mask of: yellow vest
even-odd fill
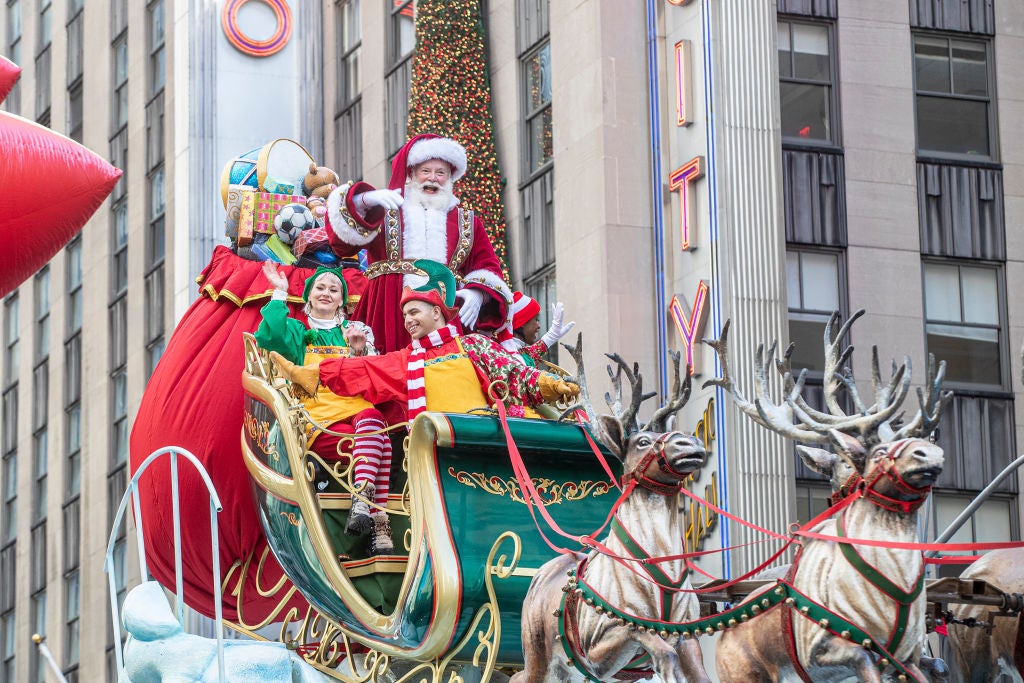
[[[304,404],[312,420],[323,427],[328,427],[332,424],[346,419],[362,411],[374,406],[359,396],[338,396],[325,387],[321,385],[316,397],[304,400]],[[303,363],[307,365],[328,358],[348,357],[349,351],[348,347],[332,346],[308,346]],[[308,431],[309,441],[307,448],[322,433],[311,428]]]

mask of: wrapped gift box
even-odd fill
[[[278,194],[263,192],[257,192],[255,200],[256,204],[255,213],[255,219],[253,227],[254,232],[273,234],[275,231],[273,222],[279,210],[289,204],[296,203],[305,205],[306,198],[300,195]]]
[[[302,231],[292,244],[292,252],[297,256],[301,256],[306,253],[330,248],[327,229],[322,227],[317,227]]]
[[[225,228],[225,234],[232,242],[239,243],[240,224],[252,225],[256,190],[240,185],[230,185],[227,197]],[[246,243],[240,246],[248,246],[251,241],[252,229],[246,231],[247,237]]]

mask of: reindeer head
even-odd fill
[[[834,490],[839,490],[857,475],[883,497],[891,495],[897,501],[925,495],[943,468],[943,451],[927,439],[937,427],[940,413],[953,394],[941,390],[945,367],[944,361],[936,367],[934,357],[930,355],[926,387],[917,391],[920,407],[913,419],[904,423],[899,410],[910,388],[910,360],[893,367],[889,382],[882,382],[876,347],[872,354],[872,380],[875,401],[868,406],[860,397],[848,361],[854,348],[842,344],[854,321],[865,312],[860,309],[832,336],[840,314],[834,312],[824,330],[825,357],[824,394],[827,413],[814,409],[801,397],[807,370],[794,379],[789,361],[793,344],[780,360],[776,358],[774,343],[765,355],[763,344],[759,345],[756,355],[756,375],[761,393],[752,403],[741,395],[730,378],[727,351],[728,321],[719,340],[704,340],[719,355],[723,377],[704,383],[721,387],[730,393],[739,409],[762,426],[799,442],[834,446],[834,454],[819,448],[799,446],[801,458],[813,469],[830,476]],[[777,404],[770,397],[768,377],[772,364],[782,377],[785,398]],[[841,407],[837,392],[844,387],[857,410],[849,416]]]
[[[684,382],[680,381],[680,357],[678,353],[672,353],[675,376],[670,400],[656,411],[646,425],[637,426],[636,414],[641,402],[654,395],[642,392],[642,380],[637,363],[631,367],[616,354],[607,354],[619,366],[615,373],[607,366],[615,391],[615,398],[606,393],[606,399],[613,414],[599,416],[596,421],[599,438],[624,465],[627,478],[635,478],[639,485],[664,493],[677,491],[681,481],[705,464],[707,456],[704,444],[697,437],[668,429],[667,424],[690,397],[691,379],[688,371]],[[627,408],[623,410],[621,400],[623,375],[630,382],[631,399]]]

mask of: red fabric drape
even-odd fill
[[[256,564],[267,546],[240,451],[243,408],[243,396],[240,380],[244,367],[242,332],[254,332],[260,322],[260,308],[269,298],[271,288],[262,273],[262,263],[241,259],[224,247],[216,247],[210,263],[199,278],[200,295],[177,326],[145,390],[131,435],[130,462],[133,474],[150,453],[166,446],[179,446],[194,454],[207,470],[224,507],[218,518],[222,580],[234,563],[253,559],[242,594],[245,621],[252,623],[275,606],[280,599],[260,598],[254,583]],[[200,477],[187,463],[179,467],[183,544],[182,550],[184,595],[187,605],[211,618],[214,614],[212,567],[208,495]],[[140,481],[139,488],[149,570],[162,585],[174,589],[173,527],[169,459],[150,465]],[[289,294],[299,297],[311,270],[281,266],[289,281]],[[275,584],[282,571],[271,555],[260,585],[265,589]],[[359,291],[366,280],[357,271],[345,271],[351,288]],[[236,620],[235,599],[226,594],[223,605],[225,618]],[[289,604],[304,610],[306,603],[297,592]]]

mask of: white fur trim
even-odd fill
[[[442,209],[428,209],[406,200],[401,208],[402,214],[402,258],[407,260],[428,259],[443,264],[448,264],[447,211]],[[417,286],[413,275],[405,275],[402,282],[406,286]]]
[[[420,163],[433,159],[439,159],[447,162],[456,168],[451,176],[453,183],[465,174],[467,167],[467,156],[465,148],[453,139],[441,137],[417,141],[410,149],[407,156],[407,171]]]
[[[477,284],[481,284],[499,294],[505,301],[509,310],[511,308],[512,294],[511,290],[501,277],[488,270],[480,269],[466,274],[463,279],[468,282],[473,282]],[[507,317],[511,320],[510,312]]]
[[[371,230],[365,235],[359,230],[349,225],[346,217],[342,214],[341,209],[346,198],[350,185],[345,184],[338,187],[328,195],[326,203],[327,212],[333,232],[344,243],[356,246],[364,246],[370,243],[379,236],[379,230]]]

